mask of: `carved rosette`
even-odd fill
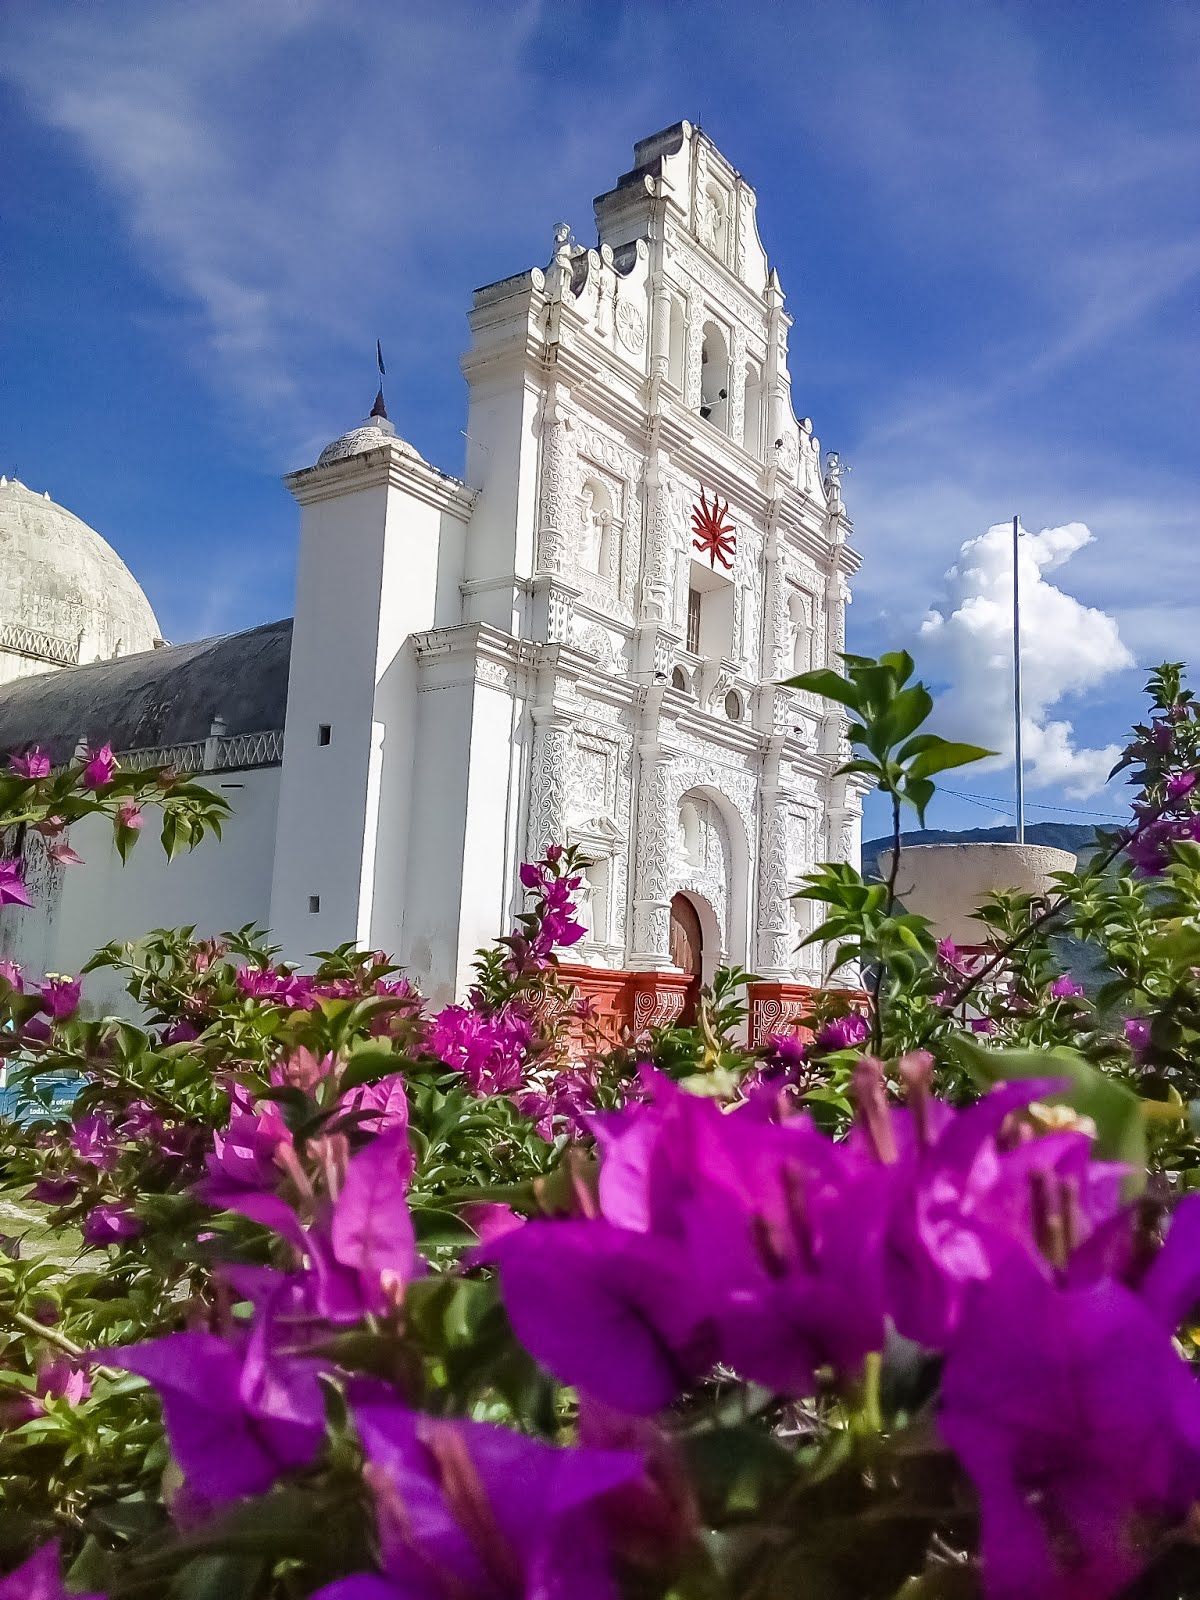
[[[567,837],[566,794],[571,750],[571,727],[554,708],[536,708],[533,714],[535,724],[530,779],[530,796],[527,838],[529,860],[539,860],[548,845],[565,842]]]
[[[541,476],[537,549],[537,564],[540,571],[561,572],[568,561],[575,508],[574,483],[576,472],[574,437],[574,420],[555,395],[549,395],[543,411]]]
[[[641,750],[641,772],[637,813],[637,832],[633,843],[634,900],[633,955],[634,965],[670,965],[670,901],[673,890],[671,877],[675,839],[675,810],[671,800],[671,757],[658,746],[646,746]]]

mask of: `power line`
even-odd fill
[[[1059,806],[1027,801],[1026,806],[1033,809],[1099,818],[1104,820],[1116,822],[1128,822],[1128,817],[1110,813],[1101,813],[1090,809]],[[971,795],[939,785],[939,791],[968,802],[980,805],[995,805],[1000,807],[1007,813],[1011,813],[1014,809],[1012,800],[986,795]]]

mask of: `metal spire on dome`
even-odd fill
[[[382,380],[387,373],[382,355],[381,342],[377,337],[377,364],[380,380],[378,391],[370,413],[371,417],[389,420],[384,396]]]

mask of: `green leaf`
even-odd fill
[[[389,1046],[375,1044],[367,1044],[354,1049],[338,1080],[339,1088],[343,1092],[363,1084],[377,1081],[396,1072],[401,1066],[401,1060]]]
[[[935,792],[935,786],[929,778],[914,777],[910,774],[906,779],[901,793],[902,799],[912,805],[917,812],[919,820],[924,826],[926,809]]]
[[[903,741],[926,720],[933,708],[933,699],[923,684],[918,683],[902,691],[891,703],[879,719],[878,728],[886,747],[891,748]]]
[[[935,773],[975,762],[996,754],[996,752],[970,744],[952,742],[938,739],[937,745],[928,747],[914,758],[908,766],[909,777],[924,779]]]
[[[882,655],[878,658],[878,666],[890,669],[895,675],[900,684],[905,683],[912,674],[914,667],[913,657],[906,651],[901,650],[897,652],[889,652]]]
[[[839,702],[856,711],[860,710],[860,696],[855,684],[830,669],[818,669],[784,680],[782,686],[814,693]]]

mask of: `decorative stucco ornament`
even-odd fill
[[[616,333],[622,344],[632,353],[637,354],[644,346],[645,326],[643,316],[636,306],[628,299],[622,299],[617,302],[616,315]]]
[[[727,519],[729,507],[727,500],[723,505],[715,491],[712,506],[708,502],[702,487],[700,501],[692,510],[693,547],[702,553],[707,553],[714,571],[718,559],[726,570],[732,570],[731,558],[736,552],[736,529]]]

